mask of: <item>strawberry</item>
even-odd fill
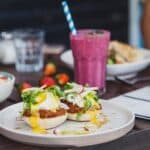
[[[55,80],[51,77],[48,77],[47,76],[43,77],[40,81],[40,86],[46,85],[44,86],[48,87],[51,86],[56,85],[56,84]]]
[[[32,86],[32,85],[26,82],[22,82],[24,83],[20,84],[18,88],[19,92],[21,92],[25,89],[33,87]]]
[[[56,73],[56,65],[53,63],[49,63],[45,65],[44,71],[44,75],[47,76],[52,75]]]
[[[57,81],[60,85],[64,85],[65,84],[70,80],[69,76],[65,73],[61,73],[56,76]]]

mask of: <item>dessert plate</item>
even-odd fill
[[[20,117],[20,112],[22,108],[22,103],[19,103],[8,107],[4,109],[0,112],[0,134],[1,134],[13,140],[24,143],[28,143],[28,144],[45,146],[68,147],[78,147],[98,144],[105,143],[119,138],[123,136],[129,132],[133,127],[135,118],[134,114],[125,107],[119,105],[112,102],[102,100],[102,105],[103,109],[102,113],[106,120],[106,122],[102,125],[98,127],[92,124],[87,122],[83,122],[67,121],[63,124],[60,126],[53,129],[49,129],[46,134],[37,134],[32,132],[30,127],[27,126],[24,121],[20,120],[19,115]]]
[[[131,63],[119,64],[107,65],[107,73],[109,77],[112,76],[118,76],[123,77],[124,75],[124,78],[129,78],[139,72],[143,70],[150,65],[150,50],[142,49],[141,50],[141,51],[144,55],[145,59],[143,59],[143,60]],[[69,67],[73,69],[73,60],[72,51],[70,50],[68,50],[63,53],[62,53],[60,57],[62,61],[63,62]]]

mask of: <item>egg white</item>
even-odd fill
[[[45,110],[49,110],[54,111],[59,108],[60,102],[57,100],[56,99],[51,93],[47,93],[46,99],[41,103],[37,104],[36,108],[37,106],[37,110],[41,110],[41,109]]]

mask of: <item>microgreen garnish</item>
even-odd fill
[[[77,113],[76,119],[79,120],[80,120],[81,117],[83,113],[82,112],[78,112],[80,113]]]
[[[97,92],[95,92],[99,89],[96,87],[89,87],[89,85],[82,86],[82,85],[75,83],[67,83],[64,88],[64,99],[67,101],[77,105],[80,107],[83,107],[85,111],[89,109],[91,109],[95,107],[95,105],[98,105],[99,99]]]
[[[64,86],[64,90],[68,90],[73,88],[73,84],[75,83],[68,83]]]
[[[59,86],[51,86],[53,87],[48,87],[46,90],[53,93],[55,96],[62,97],[64,96],[64,92],[61,90]]]
[[[36,104],[37,103],[35,98],[39,95],[42,91],[38,89],[34,90],[28,90],[22,93],[21,96],[23,100],[24,104],[24,108],[29,109],[31,109],[31,105],[34,104]]]

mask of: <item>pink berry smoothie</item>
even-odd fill
[[[84,84],[83,85],[87,84],[90,86],[95,86],[99,87],[100,90],[104,90],[105,88],[106,72],[107,52],[110,39],[110,32],[105,30],[97,30],[90,29],[86,30],[78,30],[76,35],[70,35],[71,44],[71,48],[73,53],[74,62],[75,70],[74,69],[75,77],[75,81],[80,84]]]

